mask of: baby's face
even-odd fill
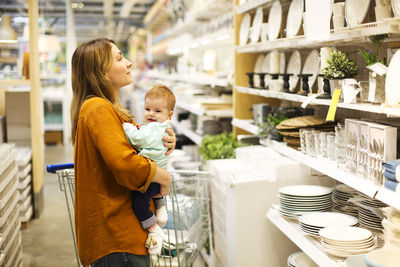
[[[169,119],[171,119],[173,112],[168,109],[166,100],[162,98],[146,98],[145,100],[144,113],[144,119],[147,123],[152,122],[163,122]]]

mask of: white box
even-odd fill
[[[246,161],[238,159],[229,159],[225,160],[213,160],[207,161],[207,169],[210,173],[210,189],[212,222],[214,245],[215,263],[219,266],[231,267],[252,266],[283,266],[287,261],[287,257],[298,249],[287,237],[266,218],[266,213],[271,206],[278,203],[278,189],[283,186],[297,184],[320,184],[321,177],[302,176],[290,170],[285,173],[289,174],[283,179],[264,179],[254,178],[251,165]]]

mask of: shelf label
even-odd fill
[[[380,76],[381,76],[387,73],[388,69],[388,67],[383,64],[379,62],[374,64],[366,67],[368,68],[368,69],[376,73]]]
[[[328,113],[326,119],[326,121],[334,121],[339,99],[342,90],[339,88],[334,91],[334,92]]]
[[[310,104],[312,100],[317,99],[315,98],[319,95],[318,94],[315,94],[311,95],[312,96],[306,98],[306,100],[302,103],[301,107],[304,108],[305,108]]]

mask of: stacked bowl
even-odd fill
[[[358,227],[340,226],[335,226],[331,227],[327,227],[319,231],[320,236],[323,247],[326,252],[332,255],[339,257],[346,258],[352,255],[360,254],[365,253],[371,251],[377,247],[377,240],[372,233],[372,232],[366,229]]]
[[[332,206],[332,188],[328,187],[313,185],[296,185],[290,186],[283,187],[279,189],[280,213],[282,216],[290,218],[296,218],[299,216],[312,212],[327,211],[331,210]]]

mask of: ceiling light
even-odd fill
[[[0,32],[0,43],[17,43],[17,35],[14,29],[12,28],[11,23],[11,16],[9,15],[2,15],[1,19]]]

